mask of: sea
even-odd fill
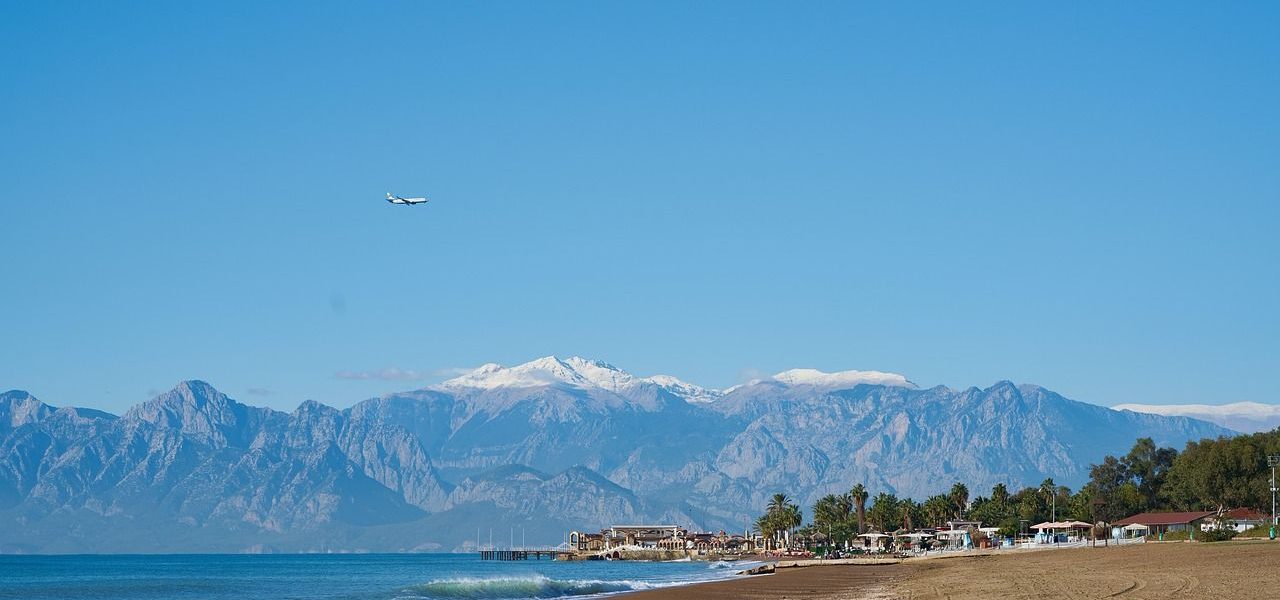
[[[475,554],[319,554],[307,555],[0,555],[0,600],[380,600],[594,598],[628,592],[730,578],[753,563],[692,561],[662,562],[618,561],[483,561]]]

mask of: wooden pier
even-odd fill
[[[552,560],[568,558],[572,553],[562,549],[545,548],[541,549],[521,549],[499,550],[480,550],[480,559],[485,560],[512,561],[533,559],[540,560],[544,557]]]

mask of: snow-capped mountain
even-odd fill
[[[828,373],[813,369],[792,369],[774,375],[771,379],[791,385],[810,385],[818,387],[851,387],[861,384],[880,385],[915,389],[917,386],[902,375],[877,371],[865,371],[851,370]]]
[[[713,402],[723,396],[724,392],[695,385],[681,380],[675,377],[666,375],[657,375],[643,379],[689,402],[700,403]]]
[[[601,361],[593,361],[574,356],[564,360],[549,355],[514,367],[504,367],[495,363],[486,364],[471,372],[442,383],[440,388],[472,388],[481,389],[537,387],[551,385],[565,385],[588,388],[597,387],[612,391],[616,391],[634,382],[635,378],[629,374]]]
[[[524,526],[532,543],[556,543],[567,528],[599,528],[615,522],[660,521],[714,529],[741,530],[776,491],[787,492],[807,508],[816,498],[863,482],[869,489],[919,497],[946,489],[959,480],[980,491],[1000,482],[1016,487],[1049,478],[1073,486],[1085,480],[1090,462],[1128,450],[1136,437],[1153,437],[1158,444],[1180,446],[1188,440],[1229,433],[1205,421],[1115,410],[1069,400],[1040,387],[999,382],[985,389],[916,388],[904,377],[885,373],[794,371],[718,392],[665,376],[637,377],[601,361],[547,357],[510,368],[490,364],[437,386],[366,400],[342,411],[307,400],[291,413],[243,405],[203,382],[189,380],[117,417],[100,411],[47,405],[25,392],[0,393],[0,552],[155,552],[212,551],[447,550],[468,548],[477,527]]]
[[[606,362],[573,356],[566,359],[548,356],[509,368],[493,363],[486,364],[470,372],[442,383],[436,388],[444,390],[472,389],[489,390],[500,388],[529,388],[547,386],[566,386],[587,389],[596,388],[623,395],[647,385],[656,386],[690,402],[709,402],[721,396],[722,392],[698,386],[668,375],[657,375],[649,377],[637,377]]]
[[[1254,402],[1238,402],[1220,405],[1191,404],[1179,405],[1123,404],[1114,406],[1114,410],[1126,410],[1135,412],[1169,416],[1184,416],[1215,423],[1227,428],[1244,433],[1267,431],[1280,427],[1280,405],[1265,404]]]
[[[493,363],[486,364],[468,373],[445,382],[437,387],[445,389],[471,388],[489,390],[499,388],[526,388],[557,385],[585,388],[597,388],[625,395],[628,391],[645,384],[655,385],[691,402],[710,402],[741,386],[735,386],[723,391],[705,388],[668,375],[637,377],[605,362],[575,356],[565,359],[547,356],[510,368]],[[888,372],[851,370],[829,373],[814,369],[792,369],[773,375],[770,380],[796,386],[802,385],[827,388],[848,387],[864,384],[914,388],[918,387],[902,375]]]

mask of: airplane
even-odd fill
[[[386,199],[388,202],[393,204],[414,205],[428,202],[428,199],[424,197],[414,198],[405,198],[393,195],[393,194],[387,192]]]

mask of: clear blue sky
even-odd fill
[[[201,377],[245,402],[291,409],[308,397],[342,407],[378,393],[427,385],[448,369],[573,353],[607,360],[638,374],[667,373],[717,388],[791,367],[895,370],[922,384],[987,385],[999,379],[1038,383],[1095,404],[1275,401],[1280,362],[1280,4],[1274,3],[685,3],[25,3],[0,7],[0,388],[25,388],[48,402],[121,410],[182,379]],[[423,374],[414,381],[338,377],[393,368]],[[385,192],[432,196],[427,207],[391,206],[381,200]]]

